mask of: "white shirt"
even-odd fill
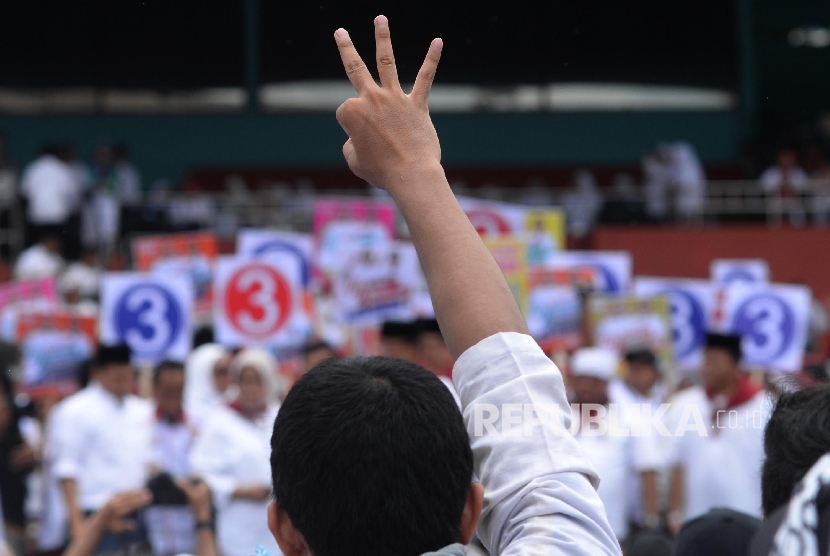
[[[267,508],[269,500],[256,501],[233,498],[233,492],[240,487],[264,486],[270,488],[271,482],[270,457],[270,439],[278,407],[273,407],[257,422],[249,421],[230,408],[224,406],[215,409],[206,422],[196,441],[191,454],[191,465],[193,472],[201,476],[211,488],[217,510],[217,542],[221,553],[227,556],[249,556],[257,545],[262,545],[275,556],[282,554],[267,526]]]
[[[635,435],[634,416],[619,411],[614,414],[609,414],[603,419],[608,425],[607,433],[602,435],[591,433],[598,428],[596,424],[582,423],[575,437],[597,470],[600,480],[598,494],[605,507],[609,523],[618,539],[623,540],[629,536],[629,519],[630,501],[634,498],[641,504],[641,498],[638,491],[641,486],[640,481],[632,482],[632,476],[638,478],[643,472],[657,470],[662,461],[658,440],[653,431],[648,435]],[[581,421],[580,407],[574,404],[571,418],[576,422]]]
[[[28,220],[36,225],[55,224],[64,224],[76,207],[81,194],[75,173],[71,167],[54,156],[46,155],[37,159],[29,165],[23,175],[21,185],[21,193],[29,199],[28,212]]]
[[[78,291],[82,298],[94,298],[98,296],[101,276],[101,270],[81,262],[76,262],[69,265],[59,279],[59,287],[62,293],[73,291]]]
[[[68,431],[55,466],[55,475],[61,479],[76,479],[78,484],[79,508],[84,511],[101,509],[114,494],[127,490],[142,488],[147,484],[152,460],[152,441],[153,405],[148,401],[131,394],[120,400],[107,391],[99,383],[94,383],[77,395],[84,409],[65,416],[63,426]]]
[[[57,277],[64,265],[62,257],[58,254],[49,252],[43,244],[37,243],[22,252],[19,257],[14,267],[14,277],[18,280],[33,280],[45,278]]]
[[[487,338],[465,352],[457,361],[453,373],[453,379],[462,401],[463,413],[473,451],[475,475],[480,478],[486,495],[477,533],[491,555],[518,556],[588,554],[622,554],[596,489],[599,480],[591,461],[577,441],[567,433],[572,418],[561,374],[530,336],[514,333],[501,333]],[[547,415],[547,426],[527,426],[527,436],[522,429],[514,436],[504,435],[517,432],[503,416],[511,411],[512,407],[502,408],[503,404],[518,404]],[[488,427],[483,424],[488,416],[492,418]],[[498,414],[489,414],[495,408]]]
[[[713,419],[713,406],[702,387],[696,386],[679,393],[672,401],[671,413],[665,416],[671,434],[677,433],[679,423],[690,428],[682,434],[674,436],[668,459],[670,463],[683,468],[684,478],[685,520],[706,514],[711,508],[726,507],[761,518],[761,467],[764,459],[763,438],[771,407],[765,391],[761,391],[745,403],[722,413],[719,419]],[[699,413],[702,423],[701,431],[706,432],[706,437],[691,428],[695,426],[695,408]]]

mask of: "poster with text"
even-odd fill
[[[713,282],[720,287],[729,287],[733,285],[742,285],[765,284],[770,282],[770,270],[767,261],[762,259],[715,259],[710,266],[710,272]]]
[[[570,251],[558,253],[547,261],[545,267],[555,269],[570,269],[575,270],[587,268],[596,271],[594,287],[596,292],[607,295],[618,296],[624,295],[628,292],[631,280],[632,266],[632,259],[630,253],[622,251]]]

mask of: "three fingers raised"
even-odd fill
[[[376,57],[379,76],[383,87],[400,90],[400,86],[395,63],[388,20],[385,16],[379,15],[375,20]]]

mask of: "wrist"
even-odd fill
[[[419,162],[397,170],[387,181],[384,187],[398,204],[413,196],[423,195],[434,191],[433,186],[448,185],[443,168],[438,160],[428,160],[430,161]]]

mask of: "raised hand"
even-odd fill
[[[428,98],[443,46],[442,39],[433,39],[412,91],[408,95],[404,93],[398,79],[387,18],[382,15],[375,18],[376,57],[381,86],[377,85],[365,64],[357,52],[346,30],[338,29],[334,34],[346,72],[360,97],[348,99],[337,109],[336,118],[349,137],[343,148],[344,157],[353,173],[376,187],[389,190],[393,194],[400,188],[406,188],[408,179],[440,164],[440,144],[428,112]]]

